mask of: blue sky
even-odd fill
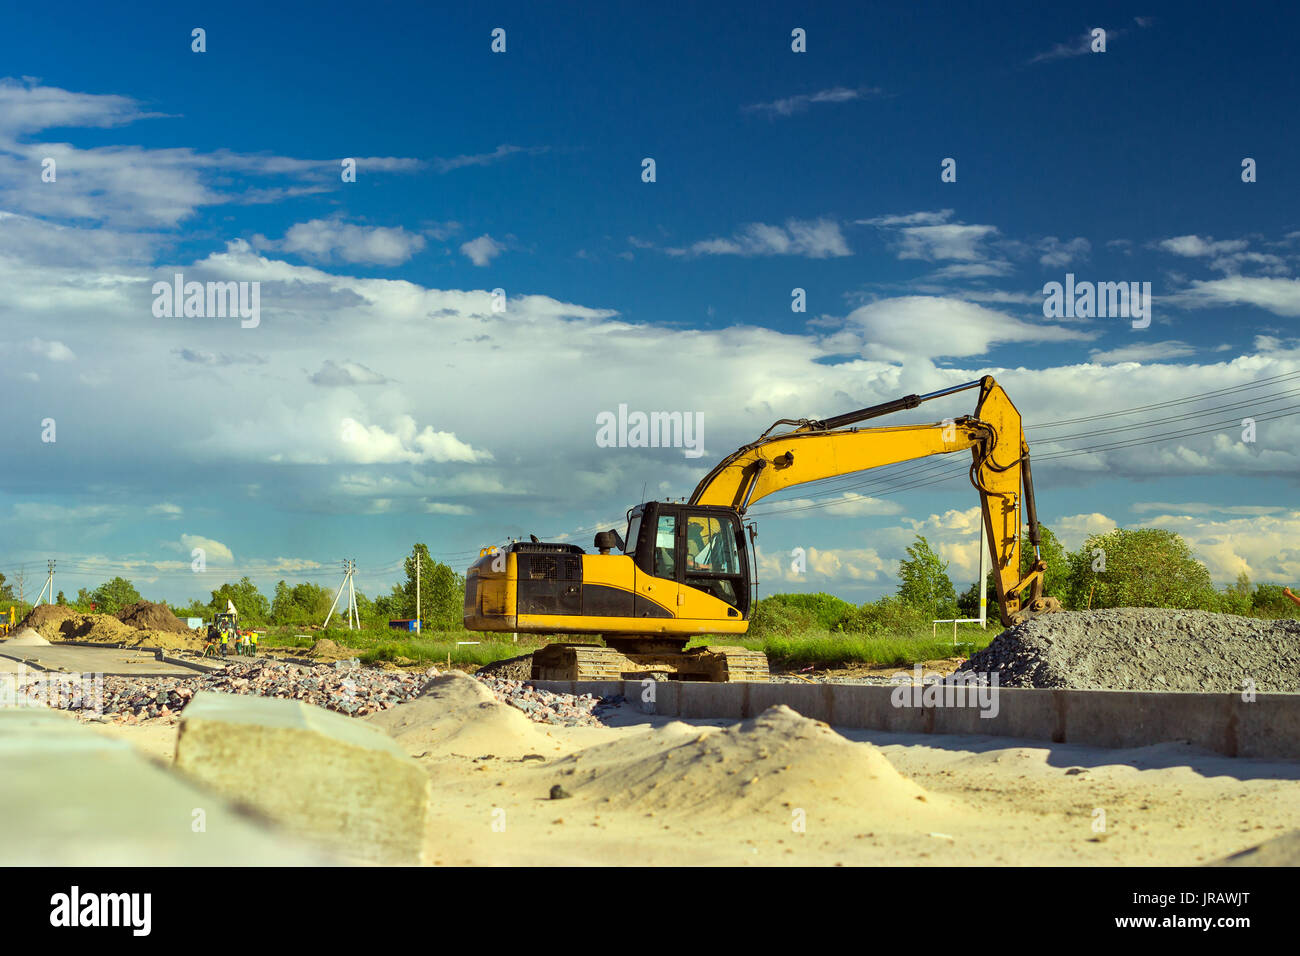
[[[1300,372],[1300,211],[1291,169],[1300,157],[1293,50],[1297,15],[1282,8],[1096,4],[1084,7],[701,4],[679,12],[638,4],[435,7],[426,4],[324,5],[276,10],[238,4],[15,7],[0,42],[0,336],[6,355],[0,572],[60,561],[60,587],[68,592],[122,572],[152,596],[182,601],[247,572],[268,590],[278,578],[331,580],[342,557],[356,557],[364,589],[386,588],[415,539],[456,565],[507,535],[572,533],[581,544],[645,496],[686,495],[709,464],[782,417],[822,416],[995,373],[1032,425],[1121,410]],[[1299,431],[1279,383],[1233,394],[1234,409],[1180,423],[1161,420],[1210,410],[1204,401],[1057,430],[1030,428],[1042,515],[1071,545],[1112,526],[1167,526],[1187,535],[1216,578],[1300,579],[1294,475]],[[791,492],[758,507],[767,588],[830,590],[858,600],[891,590],[901,549],[919,531],[938,543],[960,585],[974,573],[974,494],[962,479],[913,488],[891,474]],[[1143,330],[1120,318],[1045,319],[1042,286],[1071,272],[1081,280],[1151,282],[1154,320]],[[703,414],[707,454],[596,447],[595,416],[619,406]],[[187,279],[261,282],[261,322],[153,315],[151,285],[180,271]],[[1099,453],[1050,456],[1109,440],[1150,437],[1255,414],[1255,441],[1234,426]],[[971,411],[961,396],[903,420],[927,420]],[[806,575],[788,571],[792,547],[814,554]],[[1094,440],[1061,436],[1120,425],[1130,430]],[[210,555],[204,576],[189,571],[196,546]],[[1088,50],[1090,29],[1106,29],[1105,53]],[[357,182],[340,181],[342,158],[357,159]],[[1242,158],[1257,161],[1258,181],[1242,183]],[[791,289],[806,290],[807,312],[791,312]],[[943,158],[956,159],[957,182],[940,181]],[[493,28],[506,29],[506,53],[490,51]],[[791,51],[792,29],[806,30],[807,53]],[[191,51],[192,28],[205,29],[207,52]],[[506,290],[507,312],[490,311],[494,288]],[[656,182],[642,182],[643,158],[656,160]],[[44,419],[57,422],[57,441],[41,442]],[[55,160],[57,180],[42,182],[43,160]]]

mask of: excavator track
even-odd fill
[[[767,658],[763,653],[736,646],[709,646],[669,652],[662,649],[648,653],[624,652],[616,648],[585,644],[556,643],[547,645],[534,652],[532,659],[531,680],[587,681],[635,679],[650,677],[713,682],[768,681],[770,677]]]
[[[612,648],[583,644],[548,644],[532,654],[532,680],[570,680],[581,681],[604,680],[622,680],[624,672],[637,666],[624,655]]]

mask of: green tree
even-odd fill
[[[947,573],[948,562],[944,562],[933,550],[924,536],[917,535],[913,543],[906,548],[907,557],[900,561],[899,572],[900,583],[896,594],[905,605],[930,613],[933,619],[956,616],[956,595],[954,587]]]
[[[129,581],[118,576],[102,584],[90,594],[90,601],[94,603],[98,613],[116,614],[124,608],[142,600],[141,595]]]
[[[1141,529],[1117,529],[1108,533],[1090,536],[1079,551],[1070,556],[1069,606],[1074,608],[1153,607],[1214,609],[1221,601],[1214,589],[1208,569],[1196,559],[1188,545],[1177,533],[1163,529],[1145,528]]]
[[[335,595],[329,588],[309,582],[303,582],[292,587],[282,580],[277,583],[271,607],[271,620],[276,624],[283,625],[322,624]],[[362,597],[358,592],[358,605]]]
[[[407,579],[402,590],[403,595],[402,608],[405,617],[414,617],[416,608],[416,589],[417,557],[419,561],[419,607],[423,630],[442,631],[460,630],[463,624],[465,578],[447,565],[431,559],[426,544],[416,543],[413,554],[406,559],[405,568]]]
[[[249,577],[245,576],[235,584],[225,583],[212,592],[212,598],[208,605],[208,617],[227,611],[227,601],[234,602],[240,624],[263,625],[267,623],[270,616],[270,603],[265,596],[260,593]]]
[[[11,602],[16,600],[16,596],[13,592],[13,585],[5,583],[6,579],[4,574],[0,574],[0,601]]]
[[[64,592],[60,589],[57,594],[56,601],[55,603],[62,606],[66,606],[67,604],[66,598]]]

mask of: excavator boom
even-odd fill
[[[693,505],[728,505],[742,515],[757,501],[792,486],[938,454],[971,450],[971,481],[979,493],[1003,622],[1008,626],[1034,613],[1057,608],[1043,603],[1040,540],[1027,444],[1024,439],[1020,414],[1000,385],[989,375],[979,380],[923,395],[914,395],[826,420],[785,420],[775,423],[763,436],[724,459],[697,485],[689,501]],[[928,424],[858,428],[857,423],[907,409],[968,389],[980,389],[975,414]],[[1035,558],[1029,573],[1022,579],[1020,569],[1022,508]],[[781,425],[793,426],[790,431],[772,434]]]

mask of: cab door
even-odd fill
[[[681,515],[679,533],[680,579],[683,584],[709,594],[736,609],[742,617],[747,613],[749,602],[749,581],[746,551],[739,522],[730,509],[688,510]]]

